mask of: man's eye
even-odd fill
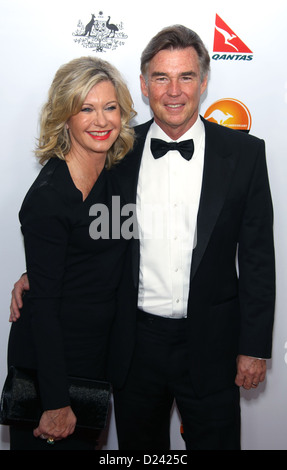
[[[151,78],[151,81],[158,84],[164,83],[168,83],[169,82],[169,78],[165,76],[156,76]]]
[[[157,83],[165,83],[169,81],[170,80],[166,77],[157,77],[156,80]]]

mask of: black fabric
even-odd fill
[[[112,205],[114,196],[121,196],[118,186],[112,177],[112,172],[103,170],[87,198],[83,201],[82,194],[75,186],[65,162],[53,157],[44,167],[26,195],[20,211],[21,226],[24,237],[26,260],[30,289],[24,296],[24,303],[20,319],[12,325],[9,341],[8,365],[37,370],[42,404],[44,409],[57,409],[70,404],[67,376],[74,376],[105,380],[107,353],[111,325],[114,321],[116,302],[116,290],[121,277],[127,242],[120,237],[112,239]],[[95,234],[91,233],[91,225],[97,218],[89,214],[94,204],[99,204],[108,211],[107,237],[95,239]]]
[[[196,394],[190,374],[188,360],[188,342],[187,319],[171,319],[145,313],[139,311],[137,325],[137,342],[129,375],[124,388],[120,390],[114,390],[114,398],[119,447],[120,450],[169,451],[170,447],[170,414],[175,399],[177,407],[182,418],[186,448],[190,450],[240,450],[240,421],[239,388],[234,385],[228,388],[222,388],[218,393],[200,397]]]

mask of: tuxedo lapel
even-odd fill
[[[205,139],[205,149],[204,164],[202,188],[197,221],[197,241],[193,253],[191,272],[191,280],[192,280],[202,259],[218,217],[223,206],[227,192],[229,188],[231,180],[231,176],[236,166],[236,158],[229,147],[228,143],[218,131],[218,127],[204,120],[206,134]]]

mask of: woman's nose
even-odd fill
[[[98,111],[95,116],[94,119],[94,124],[99,126],[101,127],[105,127],[107,123],[107,119],[105,113],[102,111]]]

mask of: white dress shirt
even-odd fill
[[[138,307],[146,312],[166,317],[179,318],[186,318],[192,256],[192,251],[196,244],[196,223],[201,191],[204,159],[205,137],[204,123],[199,118],[189,131],[177,141],[194,139],[194,154],[190,161],[185,160],[178,151],[170,151],[160,159],[154,159],[150,149],[150,138],[157,138],[170,142],[171,140],[156,123],[152,124],[147,135],[140,169],[137,193],[137,214],[139,226],[140,252],[140,265]]]

